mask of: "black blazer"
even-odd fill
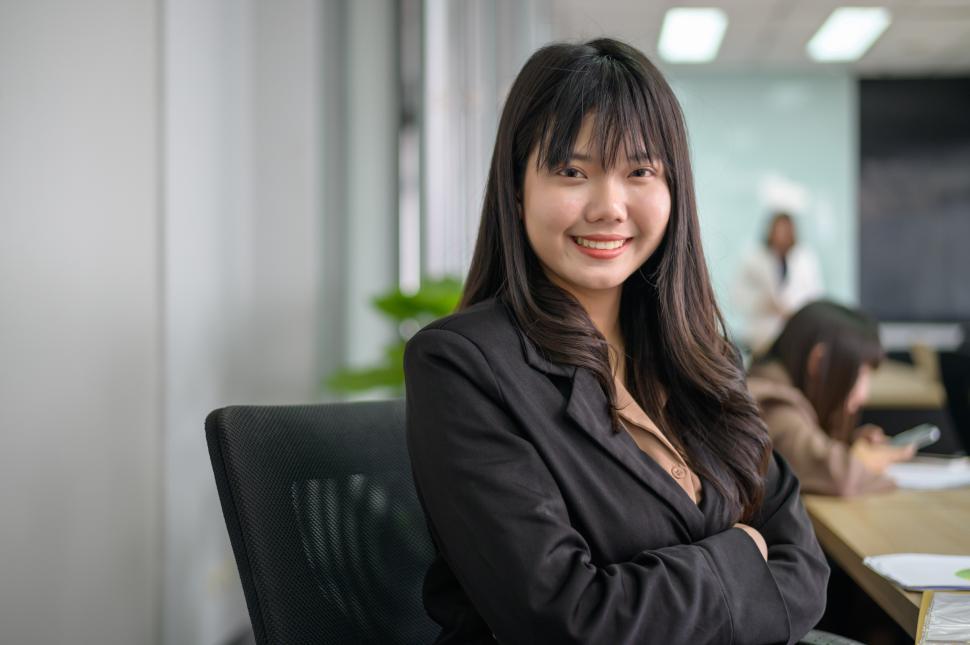
[[[767,564],[755,544],[742,530],[733,528],[723,500],[712,485],[705,485],[699,507],[625,432],[615,433],[610,429],[606,396],[590,371],[546,361],[515,324],[506,306],[494,298],[431,324],[410,339],[405,355],[407,435],[415,482],[438,553],[425,579],[424,602],[431,617],[443,627],[438,643],[498,642],[613,645],[629,643],[792,643],[815,625],[823,611],[829,570],[799,498],[798,482],[784,461],[776,455],[769,469],[765,503],[753,524],[769,544]]]

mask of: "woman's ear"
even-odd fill
[[[822,362],[826,356],[827,348],[823,343],[817,341],[810,350],[806,365],[806,369],[809,379],[813,380],[818,377],[821,367]]]

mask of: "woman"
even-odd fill
[[[782,460],[771,457],[769,437],[746,390],[733,348],[724,338],[701,249],[686,134],[678,103],[660,73],[640,52],[615,40],[599,39],[581,45],[553,44],[534,53],[515,80],[500,120],[475,251],[459,312],[430,325],[410,339],[405,356],[408,442],[414,478],[438,553],[425,580],[425,607],[442,628],[438,643],[792,643],[810,629],[822,614],[828,570],[799,500],[797,481]]]
[[[741,338],[755,354],[763,353],[777,337],[788,318],[803,305],[822,296],[823,288],[818,261],[811,249],[797,242],[795,224],[791,215],[785,212],[777,212],[772,216],[762,245],[754,249],[743,259],[733,292],[735,304],[745,318]]]
[[[860,410],[868,395],[870,372],[881,362],[883,355],[876,324],[861,313],[831,302],[819,301],[803,307],[789,321],[767,354],[752,366],[748,380],[750,390],[760,407],[775,449],[787,459],[806,492],[844,496],[892,490],[896,487],[884,473],[891,463],[912,458],[915,448],[890,446],[880,428],[870,425],[856,428]]]

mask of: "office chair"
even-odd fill
[[[433,557],[433,548],[413,486],[404,438],[404,403],[396,401],[277,407],[237,406],[214,410],[206,420],[206,438],[222,507],[256,638],[258,644],[345,643],[404,644],[431,643],[441,629],[426,616],[421,599],[422,580]]]
[[[434,553],[411,477],[404,436],[404,402],[399,400],[298,406],[235,406],[214,410],[205,421],[206,437],[219,495],[257,644],[348,643],[392,645],[432,643],[440,630],[426,615],[421,602],[421,584]],[[822,632],[812,632],[799,642],[817,645],[849,645],[856,642]]]
[[[964,451],[970,454],[970,355],[960,352],[941,352],[939,356],[939,363],[941,379],[946,393],[947,409],[952,423]]]

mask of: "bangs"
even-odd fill
[[[662,143],[660,111],[645,89],[650,84],[646,78],[609,56],[595,56],[579,60],[574,69],[563,70],[563,75],[553,90],[553,99],[546,102],[548,109],[536,119],[537,129],[532,138],[530,149],[538,142],[537,166],[552,170],[565,164],[571,157],[585,117],[593,118],[589,153],[601,160],[605,169],[609,170],[621,159],[653,162],[660,161],[669,166],[665,148]]]

